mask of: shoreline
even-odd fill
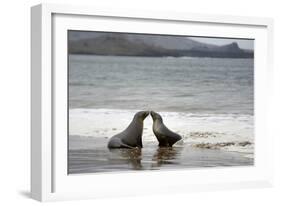
[[[115,57],[120,58],[124,57],[128,58],[132,57],[133,58],[207,58],[230,59],[254,59],[254,56],[250,54],[250,55],[235,56],[235,54],[231,53],[231,55],[224,55],[221,53],[212,53],[214,55],[207,54],[203,54],[199,55],[197,52],[197,54],[183,55],[142,55],[128,55],[130,54],[124,55],[104,54],[90,53],[84,52],[69,52],[69,55],[78,56],[88,56],[107,57]]]
[[[170,148],[159,148],[156,143],[144,142],[144,147],[141,149],[117,149],[109,150],[106,145],[108,139],[104,138],[96,138],[96,140],[89,138],[85,138],[85,140],[79,144],[75,143],[76,147],[75,149],[70,143],[70,149],[68,150],[69,160],[68,164],[69,168],[69,174],[110,172],[133,171],[168,170],[187,169],[192,169],[216,167],[250,166],[254,165],[254,158],[244,157],[240,154],[236,152],[224,151],[217,149],[196,148],[186,144],[180,145]]]

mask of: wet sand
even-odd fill
[[[68,173],[71,174],[87,173],[106,172],[112,172],[136,170],[156,170],[192,168],[213,167],[236,166],[250,166],[254,164],[254,159],[245,157],[238,153],[223,151],[216,149],[197,148],[189,146],[185,144],[179,144],[171,148],[160,148],[157,146],[157,142],[143,142],[143,149],[113,149],[109,150],[107,147],[108,138],[91,138],[75,136],[70,136],[69,140],[68,163]]]

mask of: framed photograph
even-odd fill
[[[31,193],[33,198],[42,201],[106,197],[142,194],[168,193],[271,186],[272,182],[272,137],[267,126],[267,112],[270,97],[272,74],[272,20],[265,18],[202,15],[179,13],[118,10],[48,4],[31,7],[32,73],[32,110]]]

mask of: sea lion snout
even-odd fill
[[[162,119],[160,115],[157,113],[153,111],[150,111],[150,114],[153,120],[160,119]]]
[[[147,117],[150,113],[150,111],[145,111],[145,117]]]
[[[144,119],[151,113],[148,111],[144,111],[143,118]]]
[[[148,116],[150,112],[148,111],[139,111],[141,112],[137,112],[136,115],[136,116],[141,118],[143,120]]]

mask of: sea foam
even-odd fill
[[[166,126],[171,130],[180,134],[184,139],[178,144],[186,144],[195,147],[211,149],[220,149],[228,151],[238,152],[247,157],[252,158],[254,154],[253,115],[229,114],[200,114],[177,112],[160,112]],[[137,110],[131,110],[99,109],[69,109],[69,134],[72,135],[84,136],[90,138],[108,138],[124,130],[128,126]],[[149,115],[144,121],[143,140],[145,142],[158,142],[152,131],[152,119]]]

